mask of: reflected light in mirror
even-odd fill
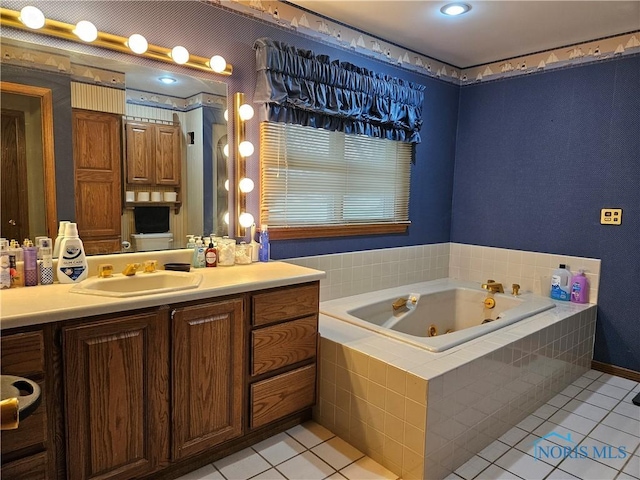
[[[223,148],[223,153],[227,158],[229,155],[229,148],[228,144],[225,144]]]
[[[209,62],[210,67],[214,72],[219,73],[223,72],[226,68],[227,64],[226,60],[221,56],[219,55],[216,55],[212,56]]]
[[[137,54],[142,54],[146,52],[148,48],[148,43],[145,37],[139,34],[132,34],[128,39],[127,44],[131,51]]]
[[[245,212],[244,212],[240,214],[239,219],[240,226],[244,228],[248,228],[252,226],[254,223],[254,218],[252,214]]]
[[[227,192],[228,190],[229,192],[229,179],[228,179],[224,181],[224,186]]]
[[[224,221],[228,226],[229,222],[229,212],[226,212],[223,218],[224,218]]]
[[[239,188],[242,193],[248,193],[254,190],[254,181],[249,178],[245,177],[240,180],[239,184]]]
[[[43,27],[45,23],[45,18],[43,13],[37,8],[33,6],[26,6],[21,10],[20,14],[19,19],[23,24],[29,28],[34,29],[39,29]]]
[[[185,47],[181,46],[175,46],[171,51],[171,57],[174,61],[174,62],[178,64],[182,64],[186,63],[189,59],[189,52]]]
[[[77,22],[76,28],[72,32],[82,40],[86,42],[92,42],[97,39],[98,33],[97,28],[91,22],[84,20]]]
[[[253,144],[249,141],[245,141],[247,140],[241,142],[238,146],[239,152],[242,157],[246,157],[251,156],[254,152],[254,148]]]
[[[239,107],[239,112],[240,118],[242,121],[246,121],[251,119],[254,115],[254,110],[251,106],[247,104],[244,104]]]

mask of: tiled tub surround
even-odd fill
[[[315,411],[316,420],[404,479],[436,479],[445,477],[569,385],[588,370],[592,356],[596,311],[595,305],[581,305],[559,302],[557,307],[441,353],[431,353],[321,314],[320,327],[321,336],[320,399]]]

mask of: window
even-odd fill
[[[410,171],[413,148],[410,143],[375,138],[289,124],[265,122],[261,123],[260,151],[261,177],[261,223],[269,225],[271,238],[294,238],[355,235],[375,233],[395,233],[405,231],[409,223],[408,214]]]

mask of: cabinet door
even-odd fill
[[[242,413],[244,357],[243,339],[244,323],[242,298],[177,309],[173,313],[172,380],[172,392],[173,458],[182,458],[206,449],[242,434]]]
[[[76,219],[80,236],[83,240],[86,253],[90,254],[97,253],[92,246],[93,241],[103,244],[107,241],[112,247],[110,252],[101,251],[100,253],[112,253],[120,251],[121,220],[121,140],[120,119],[117,115],[73,109],[73,133],[74,143],[73,147],[75,179]]]
[[[154,136],[153,124],[127,122],[125,126],[126,138],[126,162],[127,184],[150,185],[154,183]]]
[[[67,328],[63,329],[64,390],[66,405],[67,431],[67,462],[69,479],[128,479],[150,473],[160,466],[168,458],[168,373],[169,369],[168,352],[169,333],[166,310]]]
[[[158,185],[171,185],[176,186],[180,184],[181,162],[181,150],[180,131],[179,127],[167,125],[155,125],[155,183]]]

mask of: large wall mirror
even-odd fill
[[[228,210],[227,173],[227,85],[203,74],[189,75],[168,70],[160,63],[152,68],[149,59],[142,64],[135,56],[128,62],[2,38],[2,199],[2,222],[0,236],[20,241],[42,235],[56,237],[57,222],[63,220],[77,221],[81,236],[87,231],[88,254],[147,250],[141,243],[137,245],[134,236],[140,233],[171,233],[173,240],[167,248],[184,248],[187,234],[228,234],[224,216]],[[105,209],[104,197],[112,200]]]

